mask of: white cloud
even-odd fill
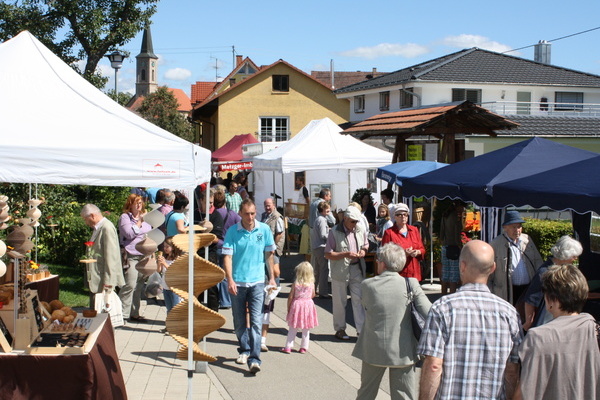
[[[340,53],[341,56],[371,59],[388,56],[399,56],[407,58],[413,58],[428,53],[429,49],[425,46],[412,43],[402,44],[382,43],[377,45],[369,47],[358,47],[358,48],[346,51]]]
[[[183,68],[174,68],[167,70],[164,75],[166,79],[178,81],[183,81],[191,77],[192,73],[188,70]]]
[[[467,34],[462,34],[457,36],[450,36],[446,37],[442,40],[443,44],[461,49],[475,47],[501,53],[512,49],[512,47],[492,40],[484,36]],[[516,53],[511,53],[511,55],[516,55]]]

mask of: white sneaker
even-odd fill
[[[262,343],[261,346],[261,351],[264,352],[268,352],[269,350],[266,344],[264,343]]]
[[[251,373],[254,374],[255,374],[261,370],[260,365],[257,363],[252,363],[249,368]]]
[[[239,355],[235,362],[238,364],[242,364],[242,365],[247,363],[248,355],[248,354],[241,353],[243,354],[239,354]]]

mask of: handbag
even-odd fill
[[[425,325],[425,318],[416,308],[414,304],[414,295],[410,286],[409,279],[405,277],[406,284],[407,288],[408,299],[410,307],[411,320],[413,333],[418,342],[421,336],[422,331]]]

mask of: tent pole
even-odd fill
[[[434,270],[433,265],[433,215],[433,203],[434,201],[432,197],[430,200],[430,212],[429,231],[430,237],[429,235],[430,245],[430,285],[433,285],[433,274]]]
[[[193,387],[193,374],[195,371],[193,357],[193,317],[194,275],[194,256],[193,252],[194,246],[194,226],[193,222],[194,218],[194,199],[195,187],[191,186],[189,193],[189,198],[188,221],[190,221],[188,235],[188,345],[188,361],[187,365],[188,381],[187,399],[190,400],[194,397],[192,395]]]

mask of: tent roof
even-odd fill
[[[596,172],[600,170],[600,155],[555,168],[523,178],[498,184],[494,187],[494,204],[505,206],[511,205],[518,206],[529,205],[535,207],[547,206],[555,210],[563,210],[570,209],[582,214],[592,210],[600,215],[600,175]]]
[[[341,128],[328,118],[317,120],[312,120],[294,137],[277,148],[261,155],[253,157],[254,170],[279,171],[286,173],[313,170],[336,169],[374,169],[391,162],[392,154],[364,143],[350,136],[340,135]]]
[[[210,152],[192,144],[152,124],[119,105],[92,85],[56,56],[32,35],[26,31],[0,45],[0,138],[2,142],[0,149],[0,181],[8,182],[121,186],[189,187],[210,180]],[[31,107],[32,94],[35,94],[35,108]]]
[[[459,198],[466,201],[471,201],[480,206],[488,206],[503,207],[511,204],[518,205],[543,205],[559,210],[566,208],[557,204],[550,197],[539,199],[534,191],[527,197],[526,192],[512,191],[510,197],[504,196],[502,200],[496,193],[497,188],[507,186],[512,182],[530,182],[534,186],[541,175],[546,176],[547,193],[568,198],[572,194],[576,194],[582,181],[589,180],[589,174],[585,174],[585,170],[577,170],[577,163],[587,160],[598,159],[600,154],[568,146],[548,140],[536,137],[510,146],[450,165],[446,167],[403,181],[403,195],[410,195],[443,198]],[[560,171],[568,167],[572,174],[570,178],[558,184],[552,180],[552,171]],[[579,209],[574,200],[570,208]]]
[[[377,171],[376,177],[390,183],[394,183],[399,186],[402,186],[402,181],[408,178],[412,178],[437,169],[447,166],[449,164],[432,161],[424,161],[415,160],[409,161],[400,162],[380,167]]]
[[[439,137],[444,134],[457,134],[476,133],[496,136],[494,130],[515,128],[520,125],[467,101],[404,109],[400,111],[378,114],[356,124],[344,131],[345,134],[361,134],[362,138],[374,136],[393,136],[432,135]]]
[[[249,134],[244,134],[236,135],[226,143],[218,149],[212,153],[211,160],[220,162],[227,161],[240,161],[243,159],[242,146],[245,144],[256,143],[260,143],[253,134],[247,133]]]

